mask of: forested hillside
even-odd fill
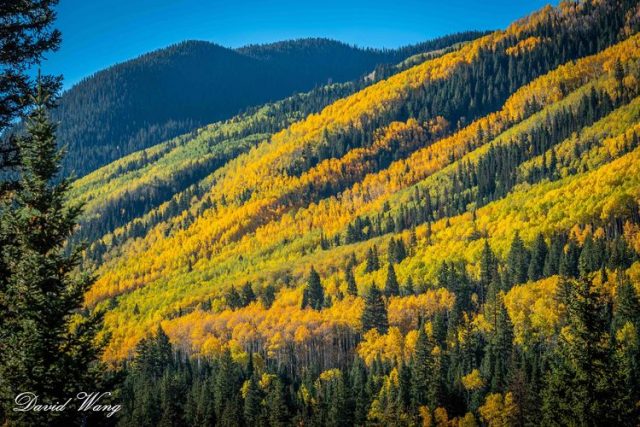
[[[232,117],[250,107],[309,90],[329,82],[344,82],[360,78],[380,65],[397,63],[410,56],[443,48],[478,37],[482,33],[468,32],[444,37],[402,49],[385,51],[358,48],[327,39],[307,39],[232,49],[207,42],[190,41],[171,46],[109,68],[83,80],[62,95],[55,117],[61,123],[58,133],[59,142],[69,148],[64,163],[65,172],[81,176],[123,156],[193,130],[203,125]]]
[[[112,252],[121,244],[132,238],[143,236],[152,226],[179,214],[193,202],[193,197],[202,197],[213,185],[212,173],[230,160],[245,152],[289,125],[321,110],[328,105],[361,89],[392,72],[410,68],[411,64],[440,56],[459,47],[460,43],[410,57],[410,63],[404,62],[388,67],[377,67],[370,79],[321,86],[309,92],[297,94],[277,102],[249,109],[244,113],[228,120],[215,123],[160,144],[124,157],[76,181],[71,195],[85,203],[85,214],[74,240],[86,243],[88,247],[86,258],[89,264],[99,263],[108,251]],[[439,38],[422,45],[426,50],[429,46],[438,47],[450,39],[457,40],[458,35]]]
[[[85,265],[97,265],[98,280],[86,296],[86,309],[104,309],[109,345],[103,358],[113,366],[125,366],[123,425],[453,425],[636,425],[640,419],[640,38],[640,5],[633,0],[570,1],[542,9],[506,28],[447,50],[382,68],[369,83],[330,85],[271,104],[123,158],[76,182],[73,197],[87,200],[87,216],[79,234],[90,239]],[[249,47],[251,58],[265,59],[293,49],[281,44],[271,52]]]

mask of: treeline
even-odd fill
[[[209,123],[229,118],[250,107],[283,98],[331,82],[343,82],[358,79],[375,68],[379,64],[399,62],[409,56],[475,38],[482,33],[469,31],[440,38],[398,50],[362,49],[327,39],[303,39],[265,45],[254,45],[234,50],[206,42],[188,41],[146,54],[138,58],[111,67],[83,80],[62,95],[55,117],[60,121],[60,143],[68,146],[68,153],[64,161],[64,172],[81,176],[125,155],[151,146]]]
[[[640,300],[625,271],[639,256],[622,237],[610,238],[584,229],[580,240],[574,235],[538,236],[528,248],[516,232],[505,261],[499,259],[486,242],[483,250],[478,277],[472,278],[463,263],[442,263],[435,286],[456,293],[453,309],[420,319],[412,350],[399,359],[390,359],[381,353],[370,364],[356,353],[342,366],[311,365],[303,369],[288,369],[295,359],[285,361],[273,359],[265,351],[249,352],[225,350],[219,357],[194,359],[174,350],[162,328],[138,344],[135,358],[127,364],[122,396],[125,405],[119,425],[323,425],[465,425],[635,425],[639,417],[637,403],[640,399],[640,353],[635,343],[640,325]],[[549,341],[530,336],[517,340],[505,297],[514,286],[531,286],[531,282],[560,274],[554,298],[565,310]],[[390,330],[386,309],[389,298],[402,292],[417,292],[398,285],[392,264],[386,265],[387,280],[382,290],[374,284],[365,291],[361,333],[366,338],[369,330],[384,335]],[[313,269],[308,276],[303,303],[310,310],[324,310],[329,303],[318,275]],[[485,329],[473,328],[471,320],[482,317],[488,325]],[[390,255],[399,252],[395,240],[389,247]],[[606,291],[612,282],[614,291]]]

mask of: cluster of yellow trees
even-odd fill
[[[362,333],[361,317],[364,305],[362,298],[349,296],[334,302],[331,307],[318,311],[309,308],[301,309],[302,295],[301,289],[285,289],[278,293],[273,305],[267,309],[258,301],[236,310],[225,309],[217,313],[198,309],[184,316],[162,322],[163,327],[176,345],[188,352],[204,356],[221,354],[225,348],[230,348],[237,359],[247,358],[247,351],[266,349],[270,357],[284,361],[290,352],[295,353],[299,361],[309,366],[310,362],[338,356],[331,353],[335,340],[342,340],[345,346],[355,347],[357,335]],[[382,336],[374,329],[368,332],[358,350],[365,360],[371,361],[379,355],[384,358],[404,358],[415,346],[417,320],[452,308],[454,300],[454,295],[443,288],[415,296],[391,297],[388,302],[389,332]]]

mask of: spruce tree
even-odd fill
[[[483,378],[490,378],[490,391],[493,393],[501,393],[505,392],[508,379],[511,359],[513,334],[513,328],[505,307],[504,307],[502,294],[498,296],[495,302],[497,309],[496,325],[494,330],[485,349],[485,354],[483,360]]]
[[[368,372],[366,366],[361,358],[356,355],[355,360],[350,371],[350,381],[351,393],[353,397],[353,407],[354,425],[364,425],[366,420],[370,401],[370,394],[367,385],[369,383],[368,378]]]
[[[570,238],[566,248],[562,255],[560,262],[559,269],[559,274],[563,276],[568,277],[577,278],[579,274],[578,265],[580,253],[580,249],[577,243],[574,238]]]
[[[276,378],[271,381],[265,399],[269,421],[269,425],[274,427],[285,426],[287,425],[290,417],[289,409],[287,404],[284,385],[279,378]]]
[[[374,245],[368,249],[366,256],[366,261],[365,272],[369,273],[377,270],[380,268],[376,245]]]
[[[244,399],[244,418],[247,425],[251,426],[261,424],[262,408],[262,398],[263,400],[262,392],[255,377],[253,375],[248,381],[246,392]]]
[[[364,299],[365,304],[362,316],[362,321],[363,329],[365,332],[371,329],[376,329],[382,334],[387,332],[388,328],[388,319],[387,310],[381,292],[375,284],[369,287]]]
[[[395,258],[396,252],[396,241],[392,236],[389,241],[387,251],[387,257],[390,263],[394,263],[396,262]]]
[[[412,376],[411,367],[404,363],[401,363],[398,373],[398,392],[399,406],[400,410],[404,413],[409,413],[411,407],[412,401]]]
[[[578,259],[578,271],[581,276],[586,276],[590,273],[597,271],[600,267],[598,263],[595,244],[591,233],[588,233],[584,241],[580,255]]]
[[[560,262],[563,252],[563,247],[564,245],[562,236],[555,236],[551,237],[551,241],[549,247],[543,270],[543,276],[548,277],[559,274]]]
[[[303,295],[303,302],[302,304],[303,308],[308,306],[316,310],[320,310],[323,308],[325,301],[324,292],[319,275],[312,266],[308,277],[306,286]]]
[[[256,296],[253,290],[252,286],[250,282],[248,282],[243,285],[241,292],[242,306],[246,306],[255,301],[256,300]]]
[[[242,296],[237,292],[236,288],[232,285],[228,291],[225,296],[226,303],[229,308],[233,310],[240,308],[243,306]]]
[[[352,268],[347,268],[345,272],[345,278],[347,285],[347,293],[352,296],[357,296],[358,292],[357,286],[353,272]]]
[[[432,387],[433,374],[434,374],[433,346],[427,335],[423,324],[421,323],[418,331],[418,335],[416,343],[415,355],[412,368],[413,374],[412,381],[413,387],[412,398],[414,410],[417,410],[421,406],[433,404],[433,402],[429,402],[429,392]]]
[[[148,378],[155,380],[159,380],[167,369],[173,366],[173,359],[174,351],[168,337],[162,327],[158,326],[155,334],[144,338],[136,345],[136,356],[133,363],[134,368]]]
[[[388,258],[390,263],[396,264],[401,262],[406,256],[406,249],[402,240],[403,239],[397,239],[391,238],[389,242],[388,249]]]
[[[339,427],[353,425],[353,409],[350,404],[349,393],[342,374],[328,383],[327,386],[327,390],[329,397],[328,401],[329,405],[327,412],[327,420],[325,425],[333,427]]]
[[[545,260],[547,258],[548,248],[544,239],[543,235],[539,232],[534,243],[528,270],[528,276],[529,280],[533,281],[537,281],[543,277]]]
[[[10,424],[68,424],[80,414],[73,410],[55,413],[17,412],[11,410],[15,396],[20,392],[29,391],[35,393],[42,402],[61,401],[82,391],[98,390],[100,345],[96,345],[96,335],[100,328],[102,317],[99,312],[89,312],[82,308],[84,295],[94,281],[93,276],[75,271],[80,261],[81,247],[64,248],[75,227],[82,206],[67,203],[70,180],[57,177],[62,154],[57,147],[55,134],[56,126],[51,122],[45,106],[48,98],[41,87],[35,100],[36,108],[28,118],[25,136],[19,139],[20,163],[19,189],[0,205],[0,258],[3,271],[0,284],[0,395],[3,407],[0,417]]]
[[[238,383],[241,377],[238,367],[232,358],[230,350],[227,347],[222,354],[218,363],[218,369],[215,376],[213,384],[213,404],[216,418],[222,422],[223,418],[231,419],[236,409],[229,407],[234,403],[238,393],[239,387]]]
[[[552,361],[552,368],[547,377],[547,383],[543,396],[543,411],[545,424],[556,425],[594,425],[595,421],[600,425],[626,425],[630,416],[631,404],[617,361],[613,356],[607,318],[607,304],[602,294],[595,289],[590,279],[582,278],[578,281],[565,283],[563,287],[565,291],[564,299],[568,312],[568,331],[570,339],[562,340],[556,356]]]
[[[480,273],[478,294],[481,305],[485,302],[489,288],[491,283],[495,283],[499,279],[498,272],[498,265],[497,260],[487,240],[485,240],[480,261]]]
[[[510,280],[509,285],[517,284],[526,282],[528,277],[529,258],[529,254],[518,232],[516,230],[507,258],[507,266]]]
[[[395,272],[393,265],[390,262],[387,267],[387,272],[385,284],[385,289],[384,293],[386,297],[396,296],[400,294],[399,284]]]
[[[276,288],[271,284],[267,284],[262,290],[259,297],[262,304],[266,309],[270,308],[275,300],[276,294]]]
[[[170,427],[178,425],[184,425],[184,412],[181,402],[184,397],[184,391],[180,382],[181,378],[178,373],[165,372],[160,382],[160,406],[162,414],[157,427]]]
[[[614,332],[618,342],[619,350],[620,367],[625,386],[631,401],[636,402],[640,401],[640,347],[638,343],[640,328],[640,300],[632,283],[627,275],[619,271],[616,292],[614,317],[612,325],[612,331]],[[635,411],[635,416],[640,416],[640,408],[636,407]]]
[[[407,296],[414,295],[415,291],[412,277],[408,275],[405,285],[403,289],[403,296]]]

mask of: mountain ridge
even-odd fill
[[[84,79],[62,94],[54,118],[60,122],[59,141],[69,149],[63,164],[63,173],[81,176],[113,160],[192,130],[205,124],[231,117],[251,107],[310,90],[331,80],[337,82],[354,80],[371,71],[378,65],[391,62],[411,51],[385,51],[359,48],[326,39],[303,39],[296,41],[234,49],[203,41],[188,41],[171,45],[112,66]],[[433,40],[433,46],[441,47],[448,41],[464,41],[479,36],[479,32],[468,32]],[[271,58],[252,57],[249,53],[257,48],[262,52],[271,52]],[[416,46],[417,50],[428,48],[430,41]]]

